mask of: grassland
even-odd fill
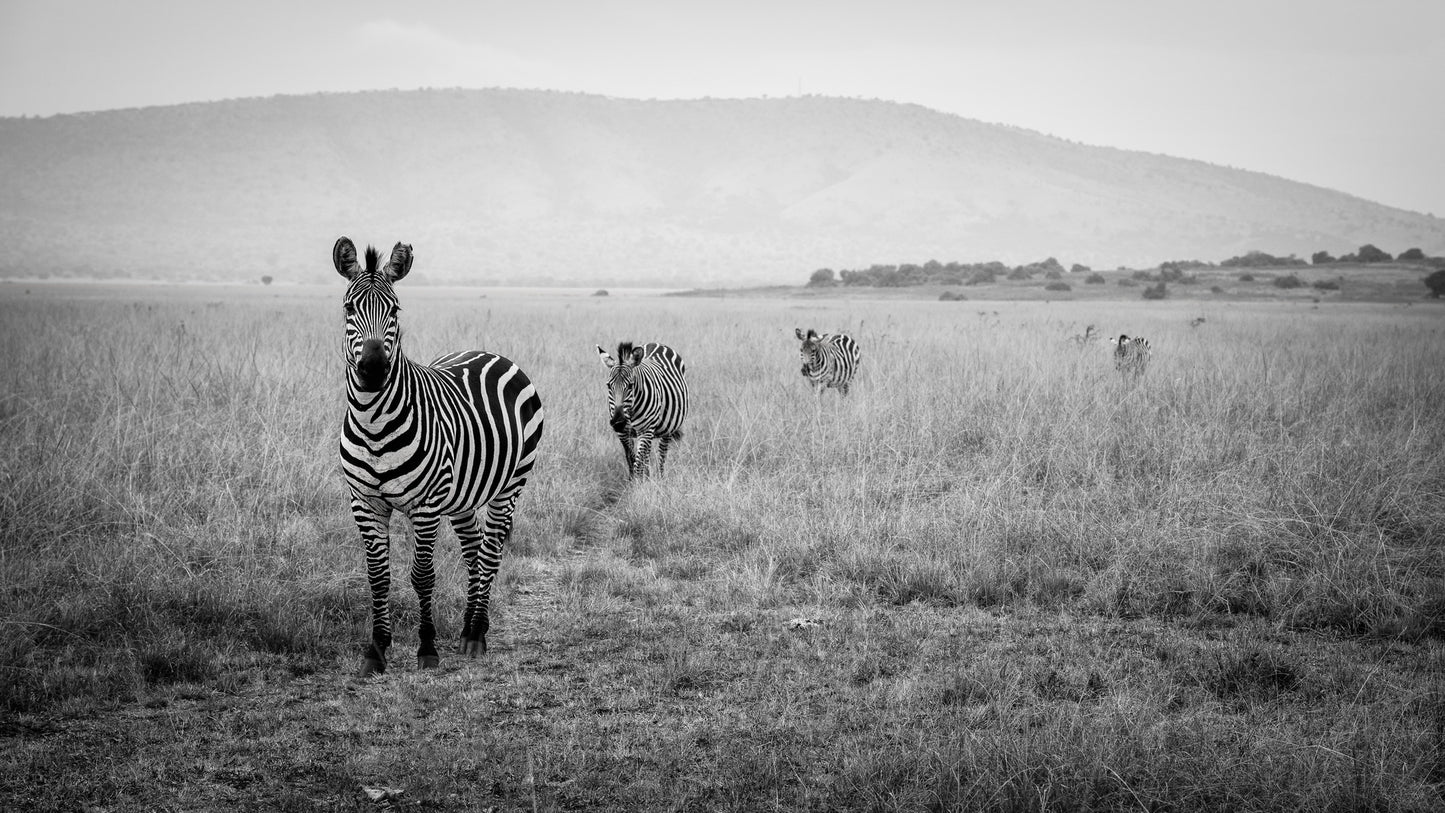
[[[402,287],[407,351],[416,359],[467,346],[503,351],[532,374],[548,411],[540,464],[523,498],[493,604],[492,651],[475,663],[444,651],[442,669],[421,673],[405,663],[416,643],[405,522],[396,522],[397,667],[380,679],[354,680],[368,626],[362,556],[336,467],[341,404],[339,285],[334,289],[1,285],[0,548],[0,809],[1053,810],[1445,810],[1445,313],[1440,306],[1293,301],[1118,301],[956,303],[849,298],[565,298]],[[695,406],[666,478],[626,487],[593,346],[622,339],[667,341],[686,357]],[[797,374],[795,326],[852,331],[864,348],[864,370],[851,398],[813,398]],[[1087,323],[1152,339],[1154,366],[1137,386],[1118,380],[1103,347],[1069,342]],[[457,635],[464,580],[448,531],[440,558],[440,632]]]

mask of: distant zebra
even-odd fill
[[[1121,334],[1117,339],[1110,339],[1111,344],[1115,344],[1114,357],[1116,369],[1126,376],[1137,378],[1145,372],[1150,352],[1150,344],[1147,339],[1136,337],[1132,338],[1125,334]]]
[[[474,658],[485,652],[491,584],[512,525],[514,504],[534,464],[543,426],[542,404],[530,380],[512,361],[489,352],[467,351],[445,354],[426,366],[409,360],[402,352],[398,300],[392,285],[406,276],[412,264],[412,246],[397,243],[386,266],[378,268],[378,252],[368,246],[363,269],[351,241],[343,236],[334,244],[333,261],[338,272],[349,281],[344,297],[347,376],[347,407],[340,444],[341,467],[350,490],[353,516],[364,541],[372,599],[373,638],[365,653],[361,674],[383,673],[392,636],[390,609],[389,521],[394,510],[408,515],[417,538],[410,579],[419,599],[419,668],[438,666],[432,600],[434,580],[433,550],[441,518],[448,518],[457,534],[468,573],[468,593],[461,652]]]
[[[805,332],[800,328],[795,328],[795,335],[802,343],[800,350],[801,364],[801,373],[820,396],[823,390],[817,389],[820,385],[825,388],[837,388],[842,396],[848,395],[849,383],[857,372],[861,359],[858,343],[847,334],[817,334],[815,330],[810,329]]]
[[[615,359],[599,345],[595,346],[601,361],[608,370],[607,381],[609,422],[622,445],[631,479],[646,477],[652,443],[656,439],[658,447],[658,475],[662,476],[670,443],[683,437],[681,429],[688,407],[688,390],[685,375],[685,365],[679,354],[667,346],[655,343],[634,346],[632,342],[620,342]]]

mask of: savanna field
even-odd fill
[[[337,465],[344,387],[339,277],[331,287],[0,284],[0,573],[0,810],[1445,810],[1445,309],[1437,302],[1171,301],[944,302],[861,296],[685,297],[504,293],[399,283],[405,352],[416,361],[466,347],[502,352],[530,374],[547,411],[539,463],[524,493],[493,597],[490,652],[469,662],[455,652],[466,583],[451,530],[438,543],[439,670],[418,671],[408,523],[393,519],[394,664],[383,677],[355,678],[370,627],[364,556]],[[665,477],[630,486],[608,416],[596,343],[613,350],[620,339],[666,342],[686,359],[693,406]],[[863,368],[848,398],[812,395],[799,373],[794,327],[850,332],[862,344]],[[1071,342],[1088,325],[1151,339],[1151,369],[1134,385],[1114,372],[1109,344]]]

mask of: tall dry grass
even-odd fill
[[[927,696],[930,717],[891,722],[912,733],[889,745],[870,734],[837,752],[821,729],[802,734],[797,753],[833,759],[834,779],[877,810],[930,804],[1025,809],[1052,793],[1079,806],[1131,806],[1142,789],[1169,803],[1230,807],[1269,779],[1220,766],[1286,758],[1254,740],[1225,761],[1218,742],[1220,703],[1251,707],[1291,691],[1308,670],[1290,655],[1177,643],[1154,647],[1163,672],[1130,689],[1129,673],[1069,671],[1071,645],[974,647],[957,667],[928,668],[931,632],[895,630],[901,618],[1051,617],[1109,622],[1142,619],[1197,630],[1240,618],[1273,629],[1436,646],[1445,633],[1445,394],[1439,316],[1425,309],[1235,305],[1191,329],[1192,311],[1169,303],[990,304],[986,313],[952,303],[490,296],[402,287],[404,347],[417,360],[471,346],[505,353],[532,375],[547,411],[540,463],[521,500],[494,608],[505,630],[515,586],[554,564],[579,635],[599,637],[626,606],[646,631],[713,625],[726,636],[751,636],[769,613],[842,618],[823,650],[765,652],[754,681],[823,668],[893,711]],[[367,585],[335,458],[342,404],[340,291],[115,289],[102,298],[57,288],[26,296],[9,286],[0,295],[0,335],[9,355],[0,375],[1,664],[0,705],[11,711],[72,711],[128,701],[159,685],[236,685],[350,666],[366,636]],[[695,403],[666,478],[626,487],[593,344],[662,340],[684,355]],[[1356,801],[1398,803],[1429,783],[1415,769],[1442,752],[1408,714],[1445,716],[1435,695],[1393,700],[1368,737],[1319,733],[1334,751],[1385,749],[1389,760],[1289,762],[1299,806],[1352,782]],[[812,396],[797,372],[796,326],[851,332],[863,344],[863,370],[851,397]],[[1151,370],[1137,385],[1119,379],[1104,347],[1079,348],[1066,340],[1086,323],[1152,339]],[[672,693],[738,680],[688,634],[659,657],[661,678]],[[399,648],[414,625],[405,523],[395,523]],[[456,630],[465,583],[455,556],[441,557],[439,624]],[[724,760],[759,783],[780,769],[751,750]],[[984,740],[959,738],[932,727],[943,721],[1001,732]],[[847,704],[826,711],[831,725],[866,726]],[[829,648],[847,662],[818,666]]]

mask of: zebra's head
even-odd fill
[[[802,343],[800,350],[801,374],[807,376],[819,369],[823,365],[819,351],[820,338],[814,329],[809,329],[805,332],[800,328],[795,328],[795,335]]]
[[[643,347],[636,347],[630,342],[619,342],[616,358],[607,353],[600,345],[596,346],[600,359],[608,371],[606,381],[610,422],[615,428],[620,424],[625,425],[629,418],[628,412],[633,389],[633,375],[637,364],[642,361],[644,354]]]
[[[379,257],[374,247],[367,247],[364,267],[358,260],[354,244],[344,235],[336,243],[333,250],[333,261],[338,273],[350,281],[343,299],[345,313],[346,355],[350,380],[356,389],[363,392],[377,392],[384,388],[389,379],[396,358],[400,351],[399,301],[392,286],[409,272],[413,259],[411,246],[397,242],[386,265],[378,267]]]

